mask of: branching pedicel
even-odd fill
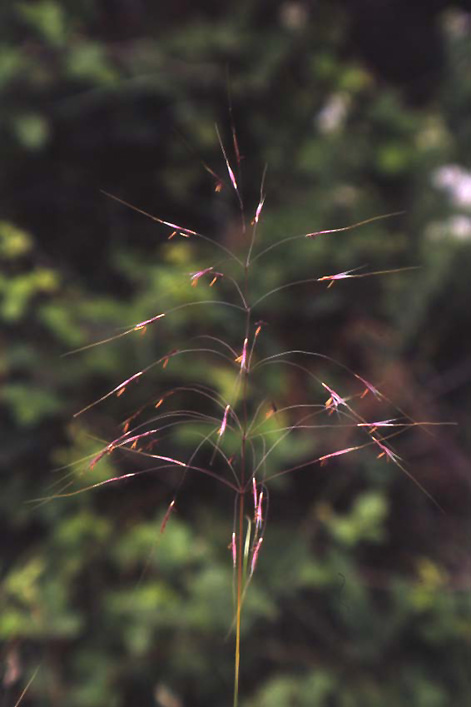
[[[188,347],[170,350],[141,370],[134,373],[77,414],[81,414],[113,395],[120,396],[154,367],[166,367],[173,358],[209,354],[224,360],[234,375],[232,394],[226,400],[218,391],[196,383],[169,388],[123,421],[121,433],[97,453],[89,464],[91,470],[107,455],[120,450],[137,454],[149,460],[150,467],[103,480],[78,491],[60,493],[55,496],[68,496],[90,489],[116,483],[142,474],[180,468],[183,473],[179,489],[187,473],[201,473],[224,485],[235,495],[235,514],[232,534],[228,531],[236,586],[235,633],[234,705],[238,705],[241,621],[244,597],[262,551],[268,506],[268,487],[271,479],[317,464],[324,465],[334,458],[368,448],[395,465],[405,474],[435,503],[434,499],[410,473],[390,446],[391,439],[413,425],[427,425],[432,423],[414,421],[402,413],[397,417],[367,421],[355,408],[355,401],[367,395],[373,396],[379,403],[390,403],[376,387],[341,363],[323,354],[306,351],[285,351],[257,360],[257,345],[266,324],[261,318],[260,304],[273,294],[303,283],[326,283],[329,288],[340,280],[399,272],[398,269],[358,273],[361,268],[287,283],[264,293],[253,301],[250,289],[251,269],[267,252],[295,239],[313,239],[349,230],[392,215],[378,216],[347,227],[321,231],[285,238],[256,252],[257,232],[265,201],[263,178],[259,201],[251,224],[247,228],[244,216],[244,204],[235,173],[218,132],[218,137],[230,182],[240,209],[242,231],[248,237],[245,254],[236,254],[222,244],[190,229],[158,218],[113,195],[107,196],[170,229],[169,239],[180,237],[204,240],[223,253],[224,259],[188,274],[192,287],[220,288],[232,298],[210,299],[182,304],[137,323],[118,335],[90,345],[86,348],[156,326],[179,309],[211,305],[229,307],[240,317],[239,341],[229,341],[209,334],[196,336]],[[289,467],[268,471],[270,456],[282,442],[295,433],[311,434],[314,430],[338,425],[355,429],[360,437],[356,444],[306,459]],[[268,366],[288,366],[302,372],[317,391],[315,401],[294,405],[278,406],[260,392],[257,386],[259,373]],[[198,440],[189,458],[178,458],[169,453],[157,453],[158,446],[167,435],[184,425]],[[354,392],[347,396],[316,376],[309,366],[313,359],[322,360],[350,375],[354,384]],[[202,404],[192,409],[168,409],[168,401],[180,394],[193,397]],[[161,532],[165,529],[177,502],[176,492],[163,518]],[[221,191],[224,181],[209,166],[204,166],[216,180],[216,191]],[[200,464],[198,460],[204,450],[211,450],[209,463]],[[240,167],[239,148],[233,131],[237,171]],[[193,346],[196,337],[209,343],[204,346]]]

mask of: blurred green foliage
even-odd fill
[[[240,347],[240,316],[213,306],[178,311],[147,331],[64,358],[63,353],[109,337],[186,300],[217,299],[225,288],[190,287],[188,274],[215,262],[211,248],[180,238],[166,240],[167,230],[99,193],[104,189],[157,216],[209,235],[227,247],[243,250],[238,209],[228,187],[219,192],[204,165],[225,174],[214,122],[230,145],[230,104],[243,157],[241,178],[248,221],[257,206],[263,166],[268,163],[267,198],[259,228],[260,249],[294,235],[343,226],[383,213],[406,211],[403,215],[322,239],[290,241],[256,261],[249,284],[254,299],[283,284],[368,265],[369,271],[418,265],[419,271],[337,283],[326,292],[318,283],[281,291],[260,304],[259,316],[269,323],[260,339],[260,356],[286,349],[309,349],[333,358],[378,385],[388,398],[414,420],[453,420],[460,427],[412,431],[397,438],[397,449],[408,468],[446,509],[442,515],[397,468],[365,450],[273,481],[265,543],[244,606],[241,702],[248,707],[376,707],[465,705],[469,699],[469,541],[470,362],[462,343],[471,324],[468,291],[471,227],[468,106],[471,76],[466,70],[468,13],[463,2],[425,10],[414,39],[430,71],[418,77],[407,33],[396,54],[404,73],[386,71],[388,44],[380,48],[381,10],[371,9],[365,35],[357,30],[365,10],[362,2],[203,3],[60,2],[23,0],[0,7],[0,219],[1,526],[3,542],[0,622],[3,704],[13,706],[36,666],[40,667],[22,705],[88,707],[231,705],[233,586],[230,544],[233,497],[202,477],[188,477],[164,535],[158,529],[180,479],[177,472],[137,478],[68,497],[33,502],[144,468],[139,458],[107,455],[90,471],[88,463],[106,441],[116,438],[119,421],[164,388],[197,380],[227,395],[233,380],[223,365],[181,358],[155,369],[136,387],[75,419],[72,415],[137,371],[198,333],[225,337]],[[312,449],[319,455],[351,445],[348,431],[340,427],[315,436],[313,442],[281,443],[269,458],[270,472],[305,461]],[[270,398],[292,404],[315,389],[296,371],[268,365],[260,382]],[[311,365],[317,377],[343,389],[352,383],[340,368],[318,359]],[[382,9],[392,36],[406,26],[401,2]],[[195,442],[184,430],[169,440],[185,455]],[[368,395],[362,413],[375,414]]]

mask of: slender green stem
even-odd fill
[[[248,410],[247,406],[248,378],[247,361],[241,373],[243,377],[242,398],[243,411],[241,447],[241,473],[240,477],[237,551],[237,587],[236,626],[236,639],[234,673],[234,707],[238,707],[239,697],[240,653],[241,620],[243,597],[243,558],[244,554],[243,543],[243,529],[245,508],[246,448],[248,425]],[[243,295],[246,303],[248,299],[248,262],[244,269]],[[249,337],[251,314],[250,306],[246,305],[246,321],[245,340]]]
[[[243,591],[243,549],[242,540],[243,534],[244,504],[245,496],[241,491],[239,503],[239,515],[238,532],[239,540],[237,550],[237,596],[236,619],[236,642],[235,655],[234,678],[234,699],[233,703],[234,707],[238,707],[239,687],[240,659],[240,646],[241,624],[242,597]]]

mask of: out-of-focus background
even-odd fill
[[[265,541],[245,605],[240,702],[247,707],[458,707],[470,704],[470,423],[471,121],[471,8],[468,0],[310,0],[157,3],[144,0],[21,0],[0,7],[0,125],[1,513],[0,658],[2,707],[13,707],[39,665],[22,705],[57,707],[192,707],[231,704],[233,647],[232,624],[232,494],[200,476],[188,476],[164,535],[158,531],[180,476],[153,474],[48,502],[32,502],[144,467],[136,457],[109,455],[91,470],[83,459],[117,436],[118,422],[164,388],[190,379],[225,391],[224,365],[207,366],[200,358],[156,369],[127,396],[110,399],[76,419],[73,414],[196,332],[224,335],[237,345],[237,315],[212,308],[179,312],[163,326],[67,357],[62,354],[112,334],[194,296],[210,297],[207,282],[191,289],[187,273],[215,263],[213,251],[179,237],[167,240],[169,230],[102,195],[103,189],[159,217],[206,234],[232,250],[244,247],[237,203],[228,185],[221,190],[205,165],[229,182],[214,127],[217,123],[233,164],[231,124],[235,125],[241,156],[241,182],[248,222],[255,212],[264,165],[268,164],[265,205],[258,232],[259,249],[294,235],[344,226],[390,211],[404,214],[321,239],[291,241],[258,259],[252,286],[257,295],[283,284],[366,266],[370,270],[421,266],[403,273],[282,290],[261,306],[266,356],[280,349],[309,349],[333,358],[379,387],[408,420],[456,422],[456,426],[414,427],[392,441],[406,469],[441,504],[442,513],[403,472],[370,449],[299,470],[272,483]],[[307,386],[300,369],[267,367],[266,388],[286,405],[298,403]],[[320,359],[309,364],[317,376],[358,399],[358,384],[340,367]],[[354,444],[346,427],[311,432],[316,457]],[[309,449],[281,444],[270,460],[270,473],[309,459]],[[359,401],[364,417],[378,415],[372,394]],[[171,442],[184,452],[188,443],[182,435]]]

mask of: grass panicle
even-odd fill
[[[260,344],[264,337],[269,316],[265,304],[270,296],[308,284],[322,289],[343,286],[340,281],[403,272],[411,268],[367,271],[363,266],[335,274],[315,276],[281,284],[262,293],[252,286],[268,252],[299,239],[312,240],[346,232],[398,214],[376,216],[351,225],[286,237],[267,246],[259,234],[266,202],[266,168],[263,174],[257,206],[248,226],[240,181],[240,154],[235,131],[232,127],[234,166],[218,130],[217,135],[230,184],[205,164],[206,171],[216,180],[215,192],[232,189],[240,215],[243,247],[236,253],[215,239],[151,214],[113,194],[104,193],[119,204],[161,225],[170,240],[177,237],[203,241],[218,256],[189,273],[182,287],[188,286],[188,300],[127,327],[122,331],[77,350],[83,351],[121,338],[161,327],[182,309],[190,319],[195,309],[221,307],[233,314],[233,325],[224,332],[199,331],[183,345],[165,348],[158,357],[76,413],[81,416],[113,396],[128,396],[154,368],[161,367],[160,380],[165,380],[175,361],[183,361],[188,371],[195,362],[212,361],[229,371],[233,381],[228,395],[197,380],[158,391],[122,421],[119,434],[110,442],[103,443],[87,464],[90,473],[107,457],[125,454],[136,460],[137,470],[93,482],[91,477],[77,490],[75,475],[64,478],[43,501],[71,496],[136,477],[177,470],[181,475],[161,521],[161,534],[169,527],[187,474],[203,474],[226,489],[234,500],[233,529],[228,528],[228,546],[234,573],[234,707],[238,706],[241,657],[241,627],[245,595],[261,558],[267,522],[270,482],[284,475],[328,463],[337,458],[367,450],[395,466],[438,506],[434,498],[407,468],[391,446],[396,438],[412,427],[427,427],[437,423],[413,420],[400,409],[391,413],[392,404],[373,383],[325,353],[299,350],[279,351],[263,356]],[[272,391],[264,389],[264,374],[271,368],[294,370],[305,379],[306,400],[296,405],[273,399]],[[280,446],[301,436],[310,453],[281,468],[273,463]],[[349,428],[352,443],[319,453],[319,437],[323,430]],[[370,422],[359,410],[358,403],[369,394],[377,407],[377,416]],[[183,445],[175,445],[175,437],[182,429],[193,444],[190,455],[182,452]],[[319,378],[315,363],[328,363],[332,370],[331,381]],[[350,378],[348,389],[337,388],[338,373]],[[194,299],[203,287],[212,296]],[[168,451],[172,445],[180,451]]]

